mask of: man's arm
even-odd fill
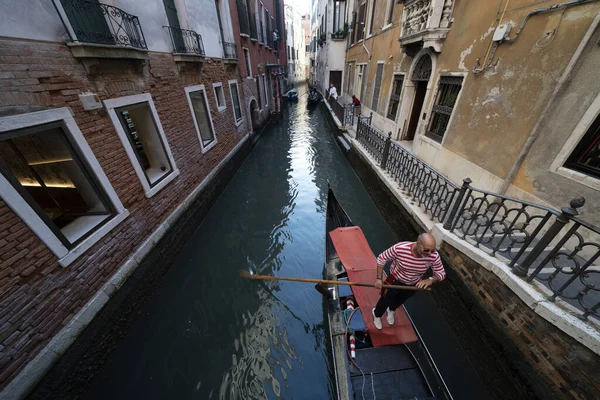
[[[445,279],[446,276],[444,268],[438,253],[437,257],[432,266],[433,276],[429,278],[419,281],[415,286],[419,288],[426,288],[430,286],[435,283],[439,282]]]
[[[376,284],[375,282],[376,287],[381,288],[382,281],[383,277],[383,269],[386,263],[395,259],[396,255],[395,245],[382,252],[377,258],[377,269]]]

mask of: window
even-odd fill
[[[151,197],[177,176],[180,172],[176,169],[174,161],[150,94],[143,94],[118,98],[104,101],[112,121],[134,168],[141,182],[147,198]]]
[[[357,31],[357,42],[359,42],[363,39],[364,33],[365,11],[366,4],[364,2],[359,8],[358,18],[358,22],[356,27]]]
[[[226,105],[223,90],[221,81],[217,83],[212,84],[213,88],[213,92],[215,97],[218,110],[218,111],[222,111],[226,109]]]
[[[600,178],[600,116],[598,116],[589,128],[586,133],[577,146],[564,165],[567,168],[572,169],[597,178]]]
[[[427,136],[439,142],[441,142],[447,129],[450,118],[462,86],[463,77],[445,76],[441,76],[436,102],[432,110],[432,118],[429,130],[427,132]]]
[[[372,107],[373,111],[377,112],[378,107],[378,103],[381,86],[381,83],[383,74],[384,64],[382,63],[378,63],[377,66],[376,75],[374,85],[372,104]]]
[[[256,76],[255,81],[257,90],[257,94],[258,108],[261,109],[262,109],[262,104],[260,82],[260,76]]]
[[[386,22],[389,26],[390,25],[393,23],[393,13],[396,0],[389,0],[388,7]]]
[[[401,75],[395,75],[394,78],[393,86],[388,107],[387,118],[395,121],[397,115],[397,111],[400,103],[400,97],[402,92],[403,82],[404,77]]]
[[[67,108],[61,108],[0,118],[0,191],[5,202],[19,216],[59,259],[60,265],[67,266],[127,217],[128,213],[124,208]]]
[[[231,98],[234,110],[234,116],[236,127],[240,125],[242,121],[242,114],[239,97],[239,93],[238,84],[236,80],[228,80],[230,90]]]
[[[265,106],[268,106],[269,104],[268,92],[267,81],[266,77],[263,73],[262,78],[263,82],[263,86],[264,102]]]
[[[375,14],[376,0],[372,0],[371,15],[369,29],[369,35],[372,35],[374,26]]]
[[[345,0],[340,1],[338,0],[333,3],[334,8],[333,17],[333,27],[332,32],[335,33],[344,30],[345,22],[346,4]]]
[[[210,113],[210,108],[204,87],[204,84],[185,88],[188,99],[188,101],[203,153],[206,152],[216,145],[217,141],[215,136],[213,123]]]
[[[244,61],[245,65],[246,73],[246,77],[251,78],[252,76],[251,66],[250,61],[249,51],[247,48],[243,48]]]

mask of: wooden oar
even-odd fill
[[[354,282],[347,282],[331,280],[323,280],[303,278],[299,278],[281,277],[265,275],[257,275],[240,269],[239,273],[241,277],[257,280],[272,281],[288,281],[299,282],[316,283],[315,288],[324,295],[329,297],[330,293],[323,286],[329,284],[334,285],[358,286],[367,287],[375,287],[374,283]],[[397,289],[417,291],[430,291],[430,288],[418,288],[415,286],[391,285],[387,285],[383,284],[381,288],[390,289]]]

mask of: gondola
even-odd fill
[[[338,400],[362,399],[453,399],[411,320],[403,307],[396,310],[394,326],[389,326],[383,317],[383,330],[377,332],[372,324],[371,307],[368,298],[378,297],[377,289],[334,285],[328,288],[332,295],[326,300],[337,396]],[[338,201],[330,187],[328,194],[326,221],[326,251],[325,278],[332,280],[354,280],[373,281],[375,276],[376,260],[359,227],[355,226]],[[363,311],[360,307],[362,298],[368,308]]]
[[[309,107],[313,107],[319,103],[320,99],[319,94],[316,90],[312,89],[311,89],[308,96],[307,102],[307,106]]]

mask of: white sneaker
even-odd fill
[[[372,310],[372,312],[374,319],[373,321],[375,326],[378,330],[381,330],[382,328],[382,324],[381,319],[380,317],[376,317],[374,313],[375,309],[374,307]]]
[[[394,325],[395,320],[394,319],[394,311],[392,311],[388,308],[386,312],[386,318],[389,325]]]

